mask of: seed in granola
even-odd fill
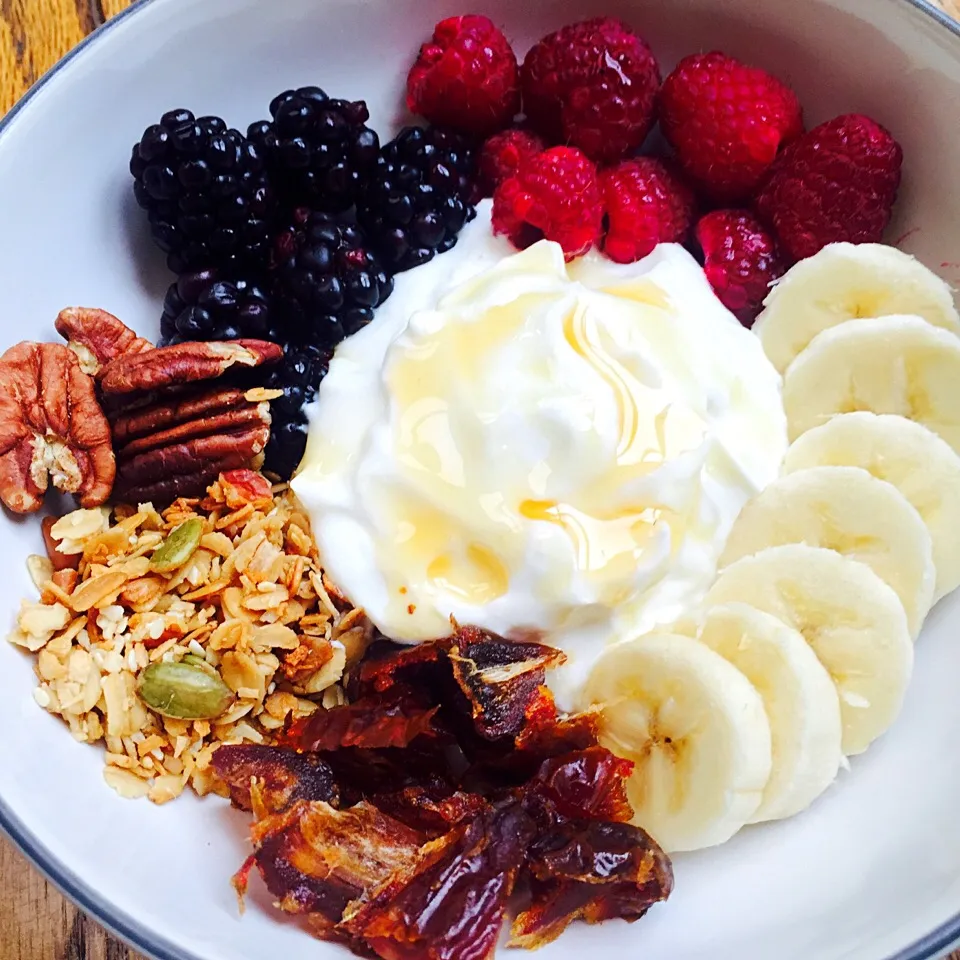
[[[152,709],[163,716],[177,719],[206,720],[215,719],[224,713],[234,701],[234,694],[219,676],[191,663],[160,661],[152,664],[141,672],[138,689],[141,699]]]
[[[169,572],[185,564],[191,557],[198,547],[203,533],[203,521],[198,518],[192,518],[177,525],[153,554],[150,561],[151,568],[158,572]]]

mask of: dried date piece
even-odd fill
[[[140,354],[119,357],[106,365],[101,371],[100,384],[105,395],[122,395],[153,390],[218,378],[235,365],[248,368],[276,362],[281,359],[284,350],[278,344],[266,341],[242,339],[233,341],[187,342],[159,348]]]
[[[451,769],[446,740],[438,738],[419,738],[405,748],[360,749],[346,748],[324,752],[321,757],[330,765],[339,788],[343,805],[349,805],[366,798],[376,803],[384,793],[391,793],[411,787],[424,789],[437,797],[453,795],[457,788],[456,777]]]
[[[534,823],[514,800],[507,800],[491,805],[441,838],[426,844],[411,867],[398,870],[368,898],[350,904],[338,929],[365,944],[384,960],[483,960],[492,956],[504,920],[505,912],[528,847],[535,835]]]
[[[381,811],[407,825],[432,837],[442,836],[453,826],[476,816],[486,805],[486,801],[481,795],[453,789],[448,783],[439,781],[428,785],[409,786],[391,792],[377,793],[371,797],[371,802]]]
[[[673,875],[669,858],[642,829],[629,824],[590,820],[565,821],[539,836],[528,851],[525,870],[530,874],[531,901],[529,906],[516,916],[511,929],[510,946],[537,948],[557,938],[577,918],[591,924],[618,917],[632,922],[643,916],[652,905],[667,898],[672,891]]]
[[[349,704],[320,711],[294,725],[284,739],[297,749],[312,752],[335,750],[344,747],[371,749],[408,746],[417,737],[434,735],[438,732],[434,724],[434,719],[440,707],[425,705],[422,698],[409,688],[397,686],[384,697],[362,699]]]
[[[327,935],[341,918],[348,904],[382,884],[395,874],[409,870],[416,861],[423,839],[421,835],[363,802],[345,810],[338,810],[326,802],[299,801],[283,813],[264,818],[253,826],[254,861],[269,890],[278,900],[281,909],[291,914],[310,915],[317,934]],[[246,878],[242,869],[236,880],[237,892],[244,893]]]
[[[446,654],[450,645],[448,639],[414,645],[401,645],[382,639],[375,642],[369,649],[357,672],[356,678],[351,683],[351,692],[356,696],[366,696],[385,692],[398,683],[403,683],[422,690],[434,680],[438,672],[449,672],[446,666]]]
[[[566,657],[559,649],[534,642],[513,642],[474,627],[459,628],[448,655],[456,682],[469,704],[476,732],[487,740],[516,736],[524,727],[528,709],[546,680],[546,669],[561,665]]]
[[[56,331],[68,342],[68,347],[76,353],[85,373],[96,377],[104,365],[124,355],[143,353],[154,348],[153,344],[137,335],[119,319],[106,311],[95,308],[71,307],[61,311],[55,322]]]
[[[256,799],[258,820],[267,814],[274,814],[282,812],[298,801],[325,801],[337,806],[340,795],[330,766],[317,757],[298,753],[294,751],[253,744],[224,744],[214,752],[212,763],[217,776],[228,786],[232,802],[241,809],[252,810]]]
[[[50,481],[59,490],[76,495],[84,508],[101,505],[110,496],[116,470],[108,423],[98,403],[93,380],[83,372],[76,354],[64,345],[23,342],[7,350],[0,359],[0,499],[14,512],[23,513],[38,511]]]
[[[546,805],[551,820],[568,819],[590,819],[617,822],[629,822],[634,814],[626,789],[626,782],[633,770],[633,762],[617,757],[603,746],[595,746],[561,757],[551,758],[543,762],[537,774],[525,788],[526,796],[537,796]]]
[[[528,762],[534,758],[543,759],[565,755],[573,751],[585,750],[598,742],[601,713],[597,710],[564,716],[560,715],[552,695],[547,687],[543,685],[527,708],[524,726],[514,740],[514,747]]]

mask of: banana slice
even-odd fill
[[[903,607],[892,589],[867,566],[830,550],[799,544],[773,547],[739,561],[725,569],[707,595],[706,604],[745,603],[772,615],[802,634],[836,684],[843,727],[841,748],[845,755],[860,754],[894,722],[900,710],[912,671],[914,651]]]
[[[923,424],[960,452],[960,338],[917,317],[891,316],[876,319],[851,321],[820,333],[789,367],[784,378],[783,397],[790,441],[838,414],[860,411],[896,414]]]
[[[931,535],[936,578],[934,601],[960,586],[960,544],[956,541],[960,527],[960,458],[948,444],[922,425],[898,416],[859,412],[838,416],[802,435],[788,450],[783,465],[783,473],[790,473],[818,466],[834,465],[862,467],[879,479],[892,483],[918,511]]]
[[[852,467],[828,466],[805,470],[779,478],[745,506],[733,526],[721,559],[721,567],[772,546],[798,542],[828,548],[863,562],[893,588],[905,608],[912,637],[917,635],[932,602],[935,577],[931,537],[917,511],[893,485],[874,478],[864,469]]]
[[[792,267],[766,297],[764,309],[753,328],[760,338],[767,356],[782,374],[795,357],[822,331],[849,320],[899,314],[917,315],[934,325],[960,335],[960,319],[954,305],[951,289],[943,280],[914,258],[892,247],[879,244],[833,243]]]
[[[841,748],[842,727],[838,691],[831,677],[801,633],[774,616],[742,603],[730,603],[708,609],[699,639],[742,672],[760,694],[764,704],[772,735],[772,770],[761,804],[750,821],[754,823],[791,817],[807,808],[836,778],[843,756]]]
[[[759,807],[771,770],[771,733],[760,695],[743,675],[725,659],[694,638],[668,634],[649,634],[609,647],[594,666],[584,689],[585,705],[603,705],[602,743],[614,752],[636,763],[628,785],[628,794],[636,812],[635,820],[669,852],[688,851],[724,843],[749,821]]]

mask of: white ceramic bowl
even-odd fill
[[[270,98],[284,88],[316,83],[339,96],[366,99],[382,134],[402,120],[403,78],[415,50],[437,18],[465,10],[461,0],[151,0],[118,17],[55,69],[3,123],[0,138],[0,349],[25,337],[52,339],[55,313],[68,303],[104,307],[148,335],[154,335],[167,276],[133,201],[126,167],[132,142],[165,110],[180,106],[222,115],[240,128],[265,115]],[[563,960],[591,951],[660,960],[928,960],[960,938],[960,695],[960,598],[934,610],[919,642],[915,677],[901,720],[811,811],[789,822],[748,829],[722,848],[676,858],[676,893],[637,925],[576,926],[538,956]],[[219,800],[185,797],[163,808],[119,799],[102,781],[100,749],[74,744],[63,725],[33,704],[31,662],[17,650],[0,643],[0,821],[7,832],[68,895],[139,949],[162,960],[263,960],[347,956],[337,947],[319,944],[269,908],[269,898],[257,884],[242,921],[227,879],[246,854],[244,817]],[[960,279],[960,190],[960,32],[921,0],[604,0],[486,0],[473,6],[502,22],[521,55],[540,34],[597,12],[623,16],[648,37],[666,69],[687,52],[718,48],[775,71],[796,88],[811,124],[841,112],[863,111],[889,126],[903,143],[907,162],[898,216],[890,235],[950,279]],[[0,621],[12,624],[19,597],[31,594],[24,557],[39,548],[38,524],[4,517],[2,525]]]

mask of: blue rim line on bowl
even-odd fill
[[[58,863],[53,855],[29,833],[19,819],[0,797],[0,832],[8,838],[55,887],[108,930],[138,951],[156,960],[205,960],[198,955],[185,953],[168,941],[139,927],[135,918],[116,910],[85,882]],[[107,33],[137,14],[154,0],[137,0],[92,33],[45,73],[0,121],[0,138],[48,82],[76,58],[84,55]],[[881,960],[932,960],[945,954],[951,947],[960,945],[960,912],[957,915],[906,949]],[[937,22],[960,40],[960,24],[926,0],[900,0]]]

